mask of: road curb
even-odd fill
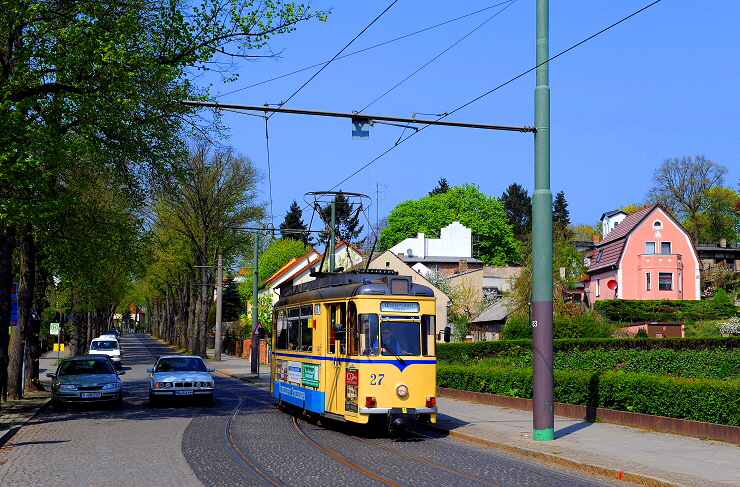
[[[558,455],[545,453],[521,447],[484,439],[469,434],[461,433],[432,424],[425,424],[424,428],[453,437],[495,448],[517,454],[539,459],[551,463],[614,479],[621,480],[651,487],[687,487],[683,484],[671,482],[658,478],[629,471],[616,469],[569,459]]]

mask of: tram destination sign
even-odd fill
[[[381,301],[380,308],[381,312],[402,312],[419,313],[419,302],[403,302]]]

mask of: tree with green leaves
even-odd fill
[[[474,184],[465,184],[451,188],[444,193],[403,202],[396,206],[388,216],[388,225],[382,232],[380,238],[380,248],[387,250],[406,238],[415,237],[419,231],[431,238],[439,238],[441,229],[455,221],[471,229],[474,239],[477,243],[473,250],[474,254],[488,265],[505,265],[519,261],[519,246],[515,239],[502,204],[498,199],[486,196]]]
[[[740,195],[735,191],[727,187],[716,186],[707,190],[704,195],[705,201],[701,213],[697,214],[682,223],[689,232],[698,234],[697,242],[715,244],[724,238],[726,242],[734,244],[740,243]]]
[[[531,233],[532,225],[532,202],[527,190],[517,183],[512,183],[506,190],[500,198],[515,236],[517,239],[521,240],[527,235]]]
[[[7,261],[0,262],[0,338],[0,371],[0,388],[5,395],[10,292],[13,277],[10,262],[18,226],[31,224],[34,232],[57,217],[56,212],[67,204],[65,172],[83,165],[115,172],[132,196],[139,194],[146,181],[169,169],[185,149],[181,139],[187,127],[199,125],[193,109],[179,103],[181,99],[204,98],[207,94],[187,78],[196,70],[219,70],[227,80],[233,75],[220,67],[235,68],[235,63],[217,63],[222,56],[230,60],[260,56],[272,35],[290,32],[299,22],[315,17],[325,20],[325,12],[312,12],[302,4],[231,0],[203,0],[196,5],[172,0],[97,1],[53,2],[32,0],[25,2],[2,2],[0,65],[0,197],[0,256]]]
[[[431,191],[427,194],[430,196],[446,193],[450,188],[447,182],[446,178],[440,178],[436,187]]]
[[[289,261],[294,258],[301,257],[311,250],[311,247],[298,240],[286,238],[274,239],[269,246],[259,257],[259,267],[258,272],[259,282],[262,283]]]
[[[284,221],[280,224],[281,234],[283,238],[288,238],[301,241],[306,245],[313,245],[313,239],[310,233],[306,231],[308,229],[302,219],[302,209],[294,199],[285,217]]]
[[[169,184],[163,184],[156,198],[156,225],[165,228],[170,236],[181,241],[181,250],[197,275],[197,285],[190,287],[193,294],[191,305],[195,308],[188,321],[188,350],[205,357],[206,347],[205,341],[207,317],[213,302],[213,284],[216,280],[216,264],[219,254],[228,259],[247,251],[253,238],[235,228],[259,222],[265,213],[263,204],[258,204],[256,188],[259,176],[250,159],[237,153],[230,147],[215,147],[204,141],[200,141],[191,148],[190,155],[183,160],[184,174]]]

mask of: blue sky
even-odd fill
[[[551,116],[551,191],[564,191],[573,223],[595,224],[603,212],[644,200],[655,169],[667,158],[702,155],[728,168],[725,185],[739,190],[740,160],[735,122],[740,110],[737,88],[740,59],[737,38],[740,3],[736,0],[689,1],[665,0],[550,62]],[[304,22],[294,33],[273,38],[271,47],[281,58],[241,63],[239,81],[226,84],[215,83],[211,92],[219,102],[251,105],[274,104],[290,99],[285,107],[327,111],[425,118],[453,111],[535,66],[535,1],[489,2],[398,1],[342,53],[346,55],[482,10],[459,20],[337,60],[296,93],[321,67],[288,74],[330,60],[393,2],[343,0],[334,5],[317,0],[313,7],[334,9],[327,22]],[[413,133],[409,128],[377,124],[370,129],[370,140],[352,140],[349,119],[277,114],[268,119],[269,163],[264,118],[222,111],[222,121],[232,132],[227,143],[251,159],[266,176],[259,189],[265,201],[272,195],[273,224],[279,225],[294,198],[302,204],[306,192],[336,189],[370,195],[375,205],[376,185],[381,185],[379,205],[369,210],[370,221],[386,215],[400,202],[425,196],[443,176],[452,185],[475,183],[486,195],[498,197],[513,182],[533,193],[533,134],[430,126],[397,146],[396,141]],[[651,3],[647,0],[589,1],[550,1],[550,53],[551,57]],[[533,125],[534,71],[448,116],[449,121],[504,125]],[[341,182],[374,159],[366,169]],[[306,224],[311,219],[310,210],[303,213]]]

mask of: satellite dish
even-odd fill
[[[408,250],[407,248],[407,253],[408,257],[414,257],[413,254],[413,250],[409,248]]]
[[[616,290],[618,286],[618,282],[615,280],[613,279],[608,281],[607,286],[610,290]]]

